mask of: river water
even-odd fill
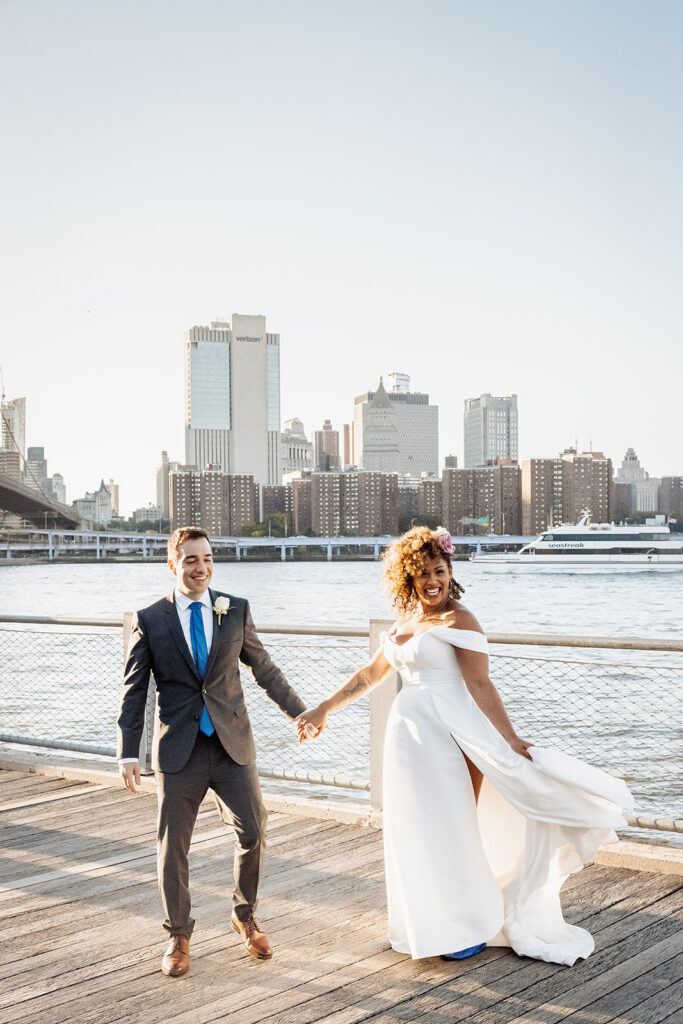
[[[683,654],[492,646],[492,674],[520,735],[543,745],[561,747],[627,779],[641,811],[675,816],[681,813],[681,742]],[[480,563],[457,562],[453,571],[466,590],[464,601],[488,632],[680,639],[683,572],[527,571],[517,565],[495,570]],[[0,732],[112,745],[120,688],[122,655],[120,630],[0,625],[0,704],[4,713]],[[392,618],[391,608],[382,586],[382,566],[376,562],[217,563],[212,586],[249,599],[257,626],[367,626],[370,618]],[[142,608],[173,588],[173,578],[163,563],[61,564],[0,565],[0,614],[56,617],[119,618],[124,611]],[[320,742],[297,748],[288,722],[247,678],[245,688],[262,767],[313,770],[367,779],[369,768],[368,702],[362,700],[341,714]],[[296,638],[263,636],[278,663],[309,706],[337,687],[368,657],[366,639]]]
[[[477,616],[485,631],[661,638],[680,638],[683,603],[683,572],[650,572],[584,573],[575,571],[539,572],[513,566],[499,572],[473,562],[454,562],[454,573],[465,588],[464,604]],[[367,626],[369,619],[391,617],[392,611],[381,582],[382,568],[378,562],[306,562],[217,563],[212,587],[249,598],[256,624]],[[93,617],[114,617],[146,605],[172,589],[174,580],[165,564],[159,563],[0,565],[0,614]]]

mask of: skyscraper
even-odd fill
[[[631,506],[627,514],[642,512],[656,512],[659,507],[661,480],[650,476],[640,464],[639,460],[633,448],[628,448],[626,452],[620,468],[615,478],[615,485],[631,484]]]
[[[308,440],[306,436],[303,422],[297,416],[286,421],[281,436],[281,468],[283,475],[313,469],[313,442]]]
[[[24,397],[11,400],[4,400],[1,405],[2,427],[2,448],[0,454],[0,461],[1,471],[17,480],[21,479],[26,463],[26,399]]]
[[[169,475],[172,464],[169,460],[167,451],[161,451],[160,463],[157,469],[156,476],[156,497],[161,519],[165,520],[169,519]]]
[[[267,333],[265,316],[233,314],[230,322],[221,321],[191,328],[185,335],[185,462],[199,466],[200,471],[211,465],[231,475],[252,475],[258,484],[280,484],[281,478],[279,335]]]
[[[454,534],[471,533],[481,535],[493,532],[500,534],[518,535],[521,530],[521,475],[519,465],[511,460],[502,460],[498,465],[471,469],[445,469],[443,474],[442,509],[444,525]]]
[[[521,476],[522,525],[522,534],[527,535],[537,535],[545,530],[561,524],[563,511],[562,486],[563,479],[562,462],[560,458],[529,458],[522,461]]]
[[[47,462],[45,458],[44,447],[28,447],[26,464],[25,479],[27,486],[36,488],[45,492],[47,477]]]
[[[314,431],[314,468],[318,471],[335,471],[340,469],[339,444],[339,432],[333,429],[330,420],[326,419],[321,430]]]
[[[403,373],[393,373],[388,376],[390,387],[386,390],[382,380],[376,392],[369,391],[357,397],[354,403],[354,421],[352,427],[353,461],[359,468],[376,469],[386,472],[397,472],[401,475],[417,478],[424,472],[437,474],[439,470],[438,447],[438,406],[429,404],[429,394],[410,391],[410,377]],[[395,432],[396,458],[389,463],[385,458],[383,466],[377,464],[377,435],[381,417],[371,410],[379,407],[388,410],[393,410],[394,416],[390,416],[388,411],[384,413],[385,425],[390,433]],[[389,446],[393,449],[395,443],[391,437]]]
[[[560,453],[562,468],[562,523],[577,523],[583,512],[590,511],[594,522],[610,522],[612,517],[613,487],[613,469],[611,459],[605,457],[604,453],[591,451],[578,453],[573,447]]]
[[[465,399],[464,424],[464,468],[474,468],[494,464],[501,459],[518,460],[518,419],[516,394],[505,397],[495,397],[488,393],[483,393],[477,398]]]

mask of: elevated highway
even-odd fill
[[[76,555],[90,556],[97,560],[112,556],[139,555],[144,559],[165,554],[169,535],[148,533],[136,534],[124,532],[96,532],[73,530],[38,529],[19,533],[6,533],[0,537],[0,558],[7,559],[47,555],[50,560]],[[378,558],[382,550],[396,538],[387,535],[378,537],[357,537],[353,536],[321,537],[296,536],[288,537],[212,537],[211,542],[215,553],[228,555],[240,560],[248,557],[250,551],[269,549],[283,561],[293,558],[295,548],[321,548],[327,560],[360,548]],[[478,552],[484,549],[519,547],[533,539],[532,537],[488,535],[452,537],[454,544]]]
[[[0,474],[0,509],[16,515],[38,527],[53,527],[57,530],[74,530],[80,525],[80,518],[71,508],[50,499],[41,491],[28,487],[22,483],[4,474]]]

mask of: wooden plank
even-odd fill
[[[9,811],[37,805],[43,805],[74,796],[73,790],[84,792],[92,788],[92,784],[88,783],[81,784],[69,782],[65,780],[54,780],[63,784],[49,793],[42,791],[31,797],[18,795],[15,799],[0,805],[0,813],[4,813]]]
[[[637,1010],[637,1019],[639,1023],[643,1021],[643,1014],[648,1015],[652,1007],[657,1011],[656,1019],[660,1020],[676,1008],[680,1011],[683,1004],[678,987],[683,977],[683,958],[680,954],[595,1001],[568,1015],[565,1019],[573,1023],[589,1019],[592,1024],[605,1024],[617,1020],[623,1020],[625,1014],[629,1020],[633,1020],[632,1011]]]
[[[351,1024],[374,1017],[381,1021],[468,1022],[472,1024],[542,1024],[562,1019],[560,1012],[582,1024],[661,1024],[673,1015],[680,994],[677,955],[683,941],[681,880],[595,866],[569,879],[562,894],[568,919],[591,928],[599,946],[592,958],[572,969],[519,958],[506,949],[491,949],[470,961],[447,963],[435,958],[415,962],[388,949],[386,930],[382,837],[376,830],[283,814],[270,815],[266,867],[261,889],[263,919],[275,948],[275,959],[263,964],[248,956],[229,924],[234,836],[208,801],[201,809],[191,853],[192,912],[197,918],[191,975],[178,981],[162,977],[158,965],[165,942],[155,881],[155,797],[137,797],[93,787],[90,792],[9,812],[13,820],[5,829],[15,888],[0,895],[4,947],[12,959],[0,967],[0,1017],[4,1024],[205,1024],[219,1020],[236,1024]]]

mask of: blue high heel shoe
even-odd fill
[[[486,948],[487,943],[483,943],[449,954],[444,954],[440,957],[445,960],[460,960],[469,958],[475,956]]]

